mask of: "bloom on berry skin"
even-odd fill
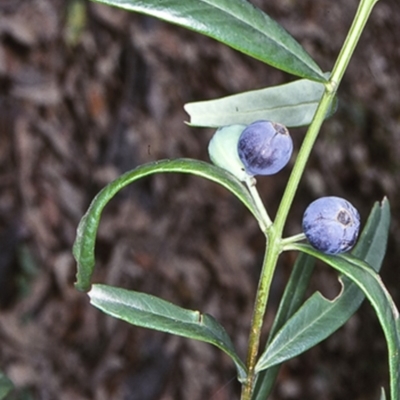
[[[316,249],[326,254],[337,254],[349,251],[354,245],[358,236],[360,225],[360,217],[358,212],[347,200],[334,196],[318,198],[308,206],[303,217],[303,230],[310,244]]]
[[[265,120],[261,120],[252,123],[245,128],[240,136],[238,144],[238,151],[239,157],[245,167],[246,172],[251,176],[258,175],[271,175],[276,173],[286,166],[290,159],[293,149],[293,142],[286,127],[280,124]]]

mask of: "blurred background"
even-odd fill
[[[17,386],[10,399],[230,400],[240,398],[234,367],[228,358],[209,345],[133,327],[105,316],[89,305],[87,296],[73,289],[76,267],[71,251],[77,224],[95,194],[108,182],[137,165],[162,158],[189,157],[208,161],[207,146],[213,130],[189,128],[183,106],[187,102],[204,100],[287,82],[294,78],[240,54],[212,40],[157,20],[81,0],[0,0],[0,368]],[[170,174],[150,177],[121,192],[105,210],[98,235],[96,281],[155,294],[182,306],[210,313],[225,326],[243,358],[264,244],[263,238],[248,211],[224,189],[197,177]],[[375,9],[340,88],[338,111],[323,127],[291,213],[286,235],[299,233],[303,211],[312,200],[325,194],[345,197],[359,209],[364,223],[374,203],[388,195],[392,208],[391,237],[381,275],[396,301],[400,305],[399,259],[400,253],[400,44],[400,3],[395,0],[381,0]],[[371,307],[365,302],[357,314],[337,333],[317,347],[283,365],[271,399],[377,399],[380,387],[388,384],[386,349],[382,333]],[[326,72],[332,68],[357,6],[357,0],[253,1],[290,31]],[[291,169],[291,165],[278,175],[258,179],[258,186],[269,211],[273,217]],[[267,333],[296,254],[284,254],[277,271],[265,327]],[[317,268],[310,292],[318,290],[332,299],[340,289],[334,272],[322,265]],[[306,130],[292,129],[296,153]]]

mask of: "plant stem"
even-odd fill
[[[325,86],[325,90],[303,142],[280,204],[274,225],[270,225],[270,221],[267,212],[262,212],[263,206],[258,197],[256,199],[257,206],[261,211],[263,222],[260,226],[264,225],[267,229],[263,232],[267,235],[267,244],[259,283],[256,296],[249,338],[247,361],[248,375],[242,389],[241,400],[251,400],[256,375],[255,368],[257,361],[260,344],[261,332],[272,280],[282,246],[282,235],[289,211],[311,152],[323,122],[331,106],[337,90],[349,63],[373,7],[379,0],[361,0],[360,4],[346,39],[338,57],[329,80]],[[249,191],[254,197],[254,192]]]
[[[307,162],[325,117],[328,112],[340,83],[346,70],[373,7],[379,0],[362,0],[359,6],[351,27],[336,62],[329,80],[326,84],[326,88],[313,119],[305,137],[294,166],[279,207],[274,225],[278,235],[282,235],[283,229],[296,192]]]
[[[301,241],[306,239],[306,237],[304,233],[300,233],[293,236],[282,239],[282,240],[281,244],[283,249],[286,245],[293,243]]]
[[[241,400],[251,400],[255,380],[256,376],[255,371],[260,342],[261,332],[271,284],[281,247],[280,241],[275,234],[275,232],[272,227],[269,232],[270,232],[268,243],[265,254],[259,283],[255,303],[251,325],[251,329],[249,337],[248,350],[246,363],[248,370],[247,379],[243,385],[242,389]]]
[[[265,233],[267,233],[268,229],[272,226],[272,222],[269,216],[258,192],[256,188],[256,182],[253,177],[245,182],[248,189],[254,201],[259,214],[258,220],[261,230]]]

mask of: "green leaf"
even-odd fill
[[[14,387],[13,383],[12,382],[7,376],[0,372],[0,400],[5,399],[5,398],[11,391]]]
[[[190,125],[204,127],[218,127],[235,124],[249,124],[257,120],[269,120],[280,123],[288,127],[293,127],[304,126],[310,124],[314,115],[320,100],[324,92],[324,85],[320,83],[305,79],[304,79],[281,85],[242,93],[212,100],[184,104],[184,109],[190,116]],[[334,101],[331,111],[327,117],[333,114],[336,109],[336,101]]]
[[[386,400],[386,396],[384,388],[382,386],[381,391],[381,393],[380,400]]]
[[[345,276],[340,278],[342,289],[341,293],[333,300],[328,300],[318,292],[313,294],[275,336],[258,362],[257,369],[260,371],[281,363],[300,354],[314,346],[329,336],[343,325],[359,307],[364,298],[362,291]],[[390,222],[390,209],[388,200],[384,199],[381,205],[376,204],[373,208],[353,254],[371,264],[377,272],[380,269],[385,252]]]
[[[99,284],[94,284],[88,294],[92,304],[107,314],[125,321],[133,325],[145,328],[153,329],[164,332],[209,343],[214,345],[230,356],[234,361],[237,368],[239,380],[244,381],[246,377],[246,367],[236,353],[233,345],[229,337],[224,329],[212,316],[195,311],[187,310],[154,296],[146,294]]]
[[[301,252],[297,258],[283,295],[272,327],[271,328],[266,346],[266,349],[273,338],[288,319],[298,310],[302,303],[313,271],[315,262],[314,258]],[[280,365],[276,365],[266,370],[261,371],[257,376],[252,398],[254,400],[264,400],[268,398],[279,371]]]
[[[318,66],[298,42],[277,23],[259,9],[245,0],[114,0],[95,0],[102,3],[149,15],[174,24],[187,28],[215,39],[237,50],[274,67],[295,75],[325,83],[326,79]]]
[[[365,262],[351,255],[346,254],[333,256],[321,253],[308,245],[295,243],[287,246],[294,250],[301,251],[318,258],[348,277],[362,290],[372,305],[376,313],[384,333],[388,347],[389,363],[389,368],[391,391],[391,399],[400,399],[400,332],[398,331],[399,313],[394,302],[379,276],[371,266]]]
[[[300,253],[293,268],[290,278],[287,284],[274,321],[269,334],[267,345],[268,346],[272,339],[288,319],[291,316],[298,310],[302,303],[312,275],[314,270],[315,262],[314,258],[304,253]]]
[[[104,208],[109,201],[122,189],[131,183],[137,180],[156,173],[169,173],[173,172],[191,174],[206,178],[221,185],[233,193],[252,213],[257,218],[258,213],[252,198],[244,185],[230,173],[219,167],[201,161],[189,159],[176,159],[174,160],[163,160],[142,165],[137,168],[122,175],[114,181],[109,184],[102,190],[98,194],[93,200],[88,210],[81,220],[79,224],[73,250],[74,256],[78,264],[77,281],[75,285],[78,290],[86,291],[90,290],[91,280],[95,263],[94,253],[96,236],[101,215]]]

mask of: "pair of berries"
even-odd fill
[[[209,148],[210,158],[215,164],[225,168],[242,180],[255,175],[272,175],[283,169],[289,161],[293,150],[293,142],[286,127],[277,123],[261,120],[247,126],[241,125],[236,125],[220,128],[216,133],[210,143]],[[303,215],[303,230],[308,240],[314,248],[328,254],[336,254],[348,251],[354,246],[358,236],[360,224],[360,217],[358,212],[347,200],[337,197],[323,197],[310,204]]]

